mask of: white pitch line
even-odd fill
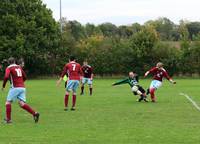
[[[186,97],[193,105],[196,109],[200,111],[200,108],[194,100],[192,100],[192,98],[188,95],[184,93],[180,93],[180,95],[182,95]]]

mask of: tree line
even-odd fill
[[[200,22],[181,21],[177,25],[167,18],[159,18],[155,20],[150,20],[143,24],[135,23],[128,25],[117,26],[111,23],[105,23],[97,25],[90,23],[84,25],[77,21],[69,21],[64,18],[60,21],[56,21],[52,16],[52,11],[43,4],[41,0],[2,0],[0,7],[0,59],[3,63],[5,59],[11,56],[18,58],[23,58],[25,62],[25,69],[29,75],[37,76],[40,75],[54,75],[59,73],[64,65],[68,60],[69,55],[75,55],[80,63],[86,59],[94,68],[94,73],[101,75],[111,75],[126,74],[128,71],[133,70],[142,75],[147,70],[159,61],[163,62],[171,75],[175,74],[177,75],[181,74],[185,75],[200,74]],[[60,23],[63,25],[62,34],[60,31]]]

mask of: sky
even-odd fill
[[[166,17],[173,21],[173,22],[178,24],[180,20],[200,21],[200,0],[62,0],[62,17],[64,17],[68,20],[76,20],[83,24],[90,23],[96,24],[100,24],[106,22],[110,22],[117,25],[128,25],[136,22],[142,24],[149,20],[154,20],[160,17]],[[60,0],[42,0],[45,5],[46,3],[47,8],[51,9],[53,13],[53,17],[58,21],[60,17]]]

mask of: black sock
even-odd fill
[[[146,94],[147,96],[150,92],[149,89],[148,87]]]

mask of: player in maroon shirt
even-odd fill
[[[65,109],[63,110],[67,111],[68,109],[68,105],[69,93],[72,89],[73,94],[72,97],[72,106],[71,110],[75,110],[76,100],[76,91],[79,85],[80,78],[82,74],[81,66],[78,62],[77,64],[74,56],[70,56],[69,63],[67,63],[64,67],[61,75],[59,80],[57,82],[57,87],[60,84],[63,78],[66,74],[68,75],[68,79],[66,88],[66,92],[64,100],[65,105]]]
[[[163,68],[163,63],[159,62],[155,65],[157,66],[150,69],[150,70],[145,73],[144,77],[145,77],[149,74],[152,74],[153,76],[153,81],[151,82],[149,90],[146,90],[150,92],[152,102],[155,102],[156,101],[155,94],[154,94],[156,90],[160,87],[161,87],[163,78],[164,77],[170,81],[171,83],[176,84],[176,82],[172,80],[172,78],[168,75],[167,71]]]
[[[89,66],[87,61],[86,61],[84,61],[83,64],[82,68],[83,74],[82,82],[81,89],[81,95],[85,94],[84,93],[84,86],[87,82],[89,86],[90,95],[92,95],[92,88],[93,90],[92,85],[93,75],[94,77],[93,73],[93,69],[90,65]]]
[[[7,123],[11,123],[11,104],[14,100],[18,99],[19,100],[19,104],[21,108],[22,108],[31,114],[32,114],[34,119],[35,123],[37,123],[39,119],[39,113],[34,111],[27,103],[26,105],[26,98],[25,94],[26,90],[25,87],[24,82],[26,79],[26,75],[21,66],[15,64],[15,59],[12,57],[8,59],[8,63],[10,64],[6,69],[6,70],[3,83],[2,89],[3,91],[5,87],[8,80],[10,80],[11,86],[11,87],[8,94],[6,102],[6,117],[5,122]]]

